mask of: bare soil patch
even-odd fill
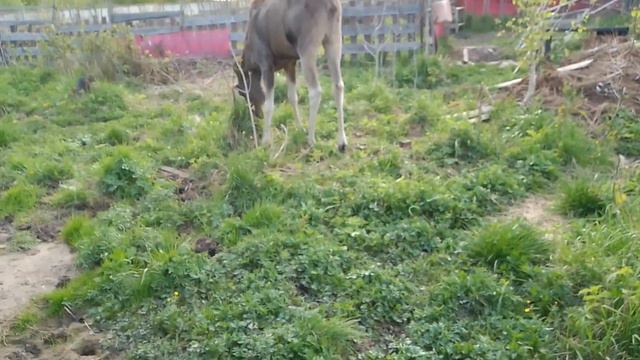
[[[40,243],[26,253],[12,253],[0,249],[0,329],[4,329],[15,316],[35,297],[50,291],[54,289],[60,280],[66,277],[72,277],[76,272],[74,265],[74,257],[67,245],[60,242]],[[0,236],[4,236],[4,230],[1,230]]]
[[[561,216],[553,212],[552,207],[553,201],[550,197],[538,195],[533,195],[507,209],[500,217],[508,219],[522,219],[535,226],[541,230],[548,239],[552,240],[565,231],[568,222]]]

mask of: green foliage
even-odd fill
[[[605,355],[619,359],[633,359],[640,356],[640,350],[637,344],[637,335],[640,328],[640,298],[638,273],[629,267],[623,267],[611,273],[604,284],[585,289],[580,292],[584,304],[570,312],[568,322],[566,326],[567,334],[567,348],[574,354],[585,357],[595,358]]]
[[[104,136],[102,141],[107,144],[114,146],[127,144],[130,140],[130,136],[127,130],[120,127],[115,126],[108,129]]]
[[[439,58],[434,57],[419,56],[413,59],[401,57],[398,62],[395,82],[402,87],[415,87],[421,89],[432,89],[446,82],[444,67]]]
[[[104,122],[122,118],[127,110],[127,106],[122,95],[122,90],[116,86],[108,84],[98,84],[89,94],[80,101],[79,106],[79,110],[85,119],[92,122]]]
[[[536,230],[527,224],[519,221],[488,224],[478,231],[467,246],[466,251],[470,259],[477,263],[483,264],[490,268],[506,274],[512,274],[519,277],[528,274],[531,266],[543,264],[549,260],[550,252],[549,245]]]
[[[7,147],[13,142],[18,139],[18,135],[12,124],[8,122],[3,122],[6,120],[1,120],[4,121],[0,123],[0,149]]]
[[[566,215],[579,217],[602,216],[608,207],[608,202],[597,183],[580,178],[574,181],[566,183],[562,188],[562,196],[559,201],[558,207],[561,212]]]
[[[282,209],[277,206],[270,204],[258,204],[244,214],[243,220],[246,225],[251,228],[264,228],[277,227],[282,217],[283,213]]]
[[[124,199],[138,199],[146,194],[149,190],[151,186],[151,181],[147,174],[145,169],[133,157],[128,150],[119,149],[114,155],[104,160],[101,165],[99,185],[102,192],[109,195]]]
[[[141,88],[98,83],[96,89],[126,100],[121,116],[107,124],[84,116],[81,103],[102,100],[68,95],[76,80],[59,70],[46,71],[35,68],[0,68],[0,90],[4,123],[15,136],[0,152],[0,212],[12,228],[72,214],[62,230],[62,238],[73,247],[82,274],[46,297],[46,315],[61,315],[68,306],[114,336],[103,345],[129,358],[378,359],[552,359],[559,354],[573,358],[638,358],[632,334],[637,334],[637,269],[640,264],[640,181],[637,172],[621,168],[616,177],[616,205],[596,219],[571,218],[549,241],[521,221],[482,225],[510,204],[536,190],[554,191],[557,180],[575,171],[574,164],[607,178],[609,149],[591,139],[579,122],[503,100],[495,105],[490,122],[472,125],[445,116],[472,108],[478,101],[478,84],[512,74],[510,69],[487,66],[459,66],[426,57],[420,85],[412,82],[417,68],[399,58],[400,90],[372,80],[369,69],[345,68],[348,127],[353,148],[345,155],[335,151],[335,111],[330,102],[320,110],[317,146],[307,152],[304,131],[290,131],[288,147],[276,160],[252,146],[229,146],[229,123],[244,132],[239,145],[249,145],[252,132],[244,104],[237,108],[203,96],[169,91],[158,97],[139,94]],[[156,177],[151,172],[157,164],[176,167],[188,173],[188,179]],[[193,245],[202,238],[218,244],[213,256],[194,253]],[[39,202],[39,187],[64,182]],[[291,111],[284,105],[275,120],[283,124],[291,120]],[[436,91],[415,90],[413,85],[437,87]],[[397,143],[411,134],[411,147]],[[584,193],[577,207],[584,208]]]
[[[464,31],[472,33],[487,33],[492,32],[498,30],[499,25],[498,21],[490,15],[485,15],[479,16],[471,14],[466,14],[464,18]]]
[[[475,162],[486,158],[490,156],[495,152],[490,142],[483,138],[482,133],[478,131],[468,124],[454,127],[450,130],[448,136],[445,140],[435,143],[430,150],[433,157],[446,163],[461,162]]]
[[[68,220],[61,232],[61,238],[71,246],[75,247],[79,242],[92,236],[95,232],[94,226],[92,224],[90,219],[84,216],[75,216]]]
[[[626,110],[620,110],[611,116],[611,117],[607,123],[610,128],[610,135],[615,142],[615,149],[617,153],[630,157],[640,157],[640,122],[637,117],[633,112]]]
[[[63,161],[52,161],[41,164],[37,164],[36,167],[30,175],[34,182],[40,186],[54,188],[58,186],[62,181],[70,179],[73,177],[73,169],[71,165]]]
[[[76,189],[62,189],[53,196],[52,201],[52,205],[61,208],[81,210],[86,209],[90,204],[90,196],[88,192],[84,190]]]
[[[18,231],[11,239],[9,246],[10,251],[26,251],[30,250],[37,245],[38,241],[30,232],[22,231]]]
[[[9,216],[14,216],[18,214],[29,210],[35,206],[38,200],[38,189],[32,186],[24,184],[16,184],[0,195],[0,219]]]

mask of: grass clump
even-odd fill
[[[612,137],[615,142],[615,149],[617,153],[630,157],[640,157],[640,122],[637,115],[631,111],[627,110],[620,110],[611,116],[608,122],[610,129],[610,137]]]
[[[35,183],[41,186],[52,188],[57,187],[61,182],[72,178],[74,174],[72,166],[68,163],[63,161],[52,161],[39,165],[38,164],[31,175],[31,176]]]
[[[136,161],[129,151],[120,148],[114,155],[104,160],[101,165],[99,185],[102,192],[108,195],[123,199],[138,199],[145,195],[151,188],[151,181],[145,170],[138,161]]]
[[[544,264],[548,261],[551,251],[548,243],[544,240],[539,232],[529,225],[521,221],[513,221],[504,223],[496,223],[485,225],[474,235],[474,239],[467,244],[466,251],[468,257],[474,262],[485,265],[490,268],[506,274],[513,274],[517,276],[527,273],[531,266]]]
[[[0,149],[8,147],[10,144],[18,139],[18,134],[14,127],[9,123],[0,123]]]
[[[0,195],[0,218],[10,216],[14,216],[22,212],[28,211],[35,206],[38,200],[38,192],[36,187],[24,184],[16,184]]]
[[[62,189],[54,195],[51,201],[52,205],[60,208],[82,210],[88,208],[91,202],[89,193],[87,191],[79,189]]]
[[[82,240],[87,238],[91,236],[95,233],[95,229],[90,219],[84,216],[75,216],[68,220],[61,232],[61,236],[64,241],[71,246],[74,247]]]
[[[9,244],[9,250],[17,252],[22,252],[30,250],[38,244],[38,240],[29,232],[25,231],[18,231],[12,238]]]
[[[102,142],[114,146],[127,144],[130,140],[130,136],[128,132],[124,129],[120,127],[114,126],[115,127],[110,127],[104,135]]]
[[[602,216],[605,212],[608,206],[608,202],[598,186],[592,182],[582,179],[578,179],[574,181],[566,183],[561,189],[562,193],[558,205],[559,210],[564,214],[569,216],[578,217]]]
[[[456,162],[473,162],[487,158],[495,153],[490,142],[483,137],[482,133],[467,125],[462,126],[457,126],[451,129],[446,139],[435,143],[432,147],[430,151],[433,157],[448,164],[452,164]]]

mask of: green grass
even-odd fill
[[[100,82],[94,95],[73,99],[69,93],[73,78],[36,68],[0,69],[0,90],[3,94],[0,137],[0,217],[20,225],[49,214],[62,223],[61,238],[72,247],[82,274],[65,286],[45,296],[44,315],[62,317],[66,305],[115,337],[104,345],[133,359],[172,358],[203,359],[267,358],[312,359],[427,359],[556,358],[638,358],[633,335],[637,334],[640,198],[638,174],[622,173],[615,180],[627,197],[613,205],[603,189],[612,189],[612,157],[616,146],[633,144],[620,134],[634,132],[626,116],[604,142],[591,138],[578,120],[535,107],[523,109],[510,99],[496,103],[490,121],[472,125],[448,115],[474,109],[483,96],[482,85],[513,76],[511,70],[488,66],[457,66],[442,58],[421,58],[416,64],[400,58],[396,75],[374,79],[370,68],[345,65],[346,113],[350,147],[345,155],[335,148],[336,124],[329,80],[321,77],[326,96],[318,117],[318,146],[307,150],[304,132],[293,130],[289,104],[277,106],[276,121],[289,127],[289,144],[275,161],[276,148],[254,150],[247,108],[195,94],[144,95],[144,87]],[[554,192],[566,215],[567,230],[550,240],[542,235],[546,230],[520,220],[490,221],[512,204],[540,191]],[[214,257],[193,252],[193,245],[203,237],[220,245]],[[165,165],[189,172],[189,181],[169,179],[158,169]],[[578,168],[599,176],[597,182],[573,182]],[[38,322],[27,317],[15,323],[25,332]]]

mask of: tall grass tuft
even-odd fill
[[[504,273],[518,275],[526,275],[530,266],[543,264],[547,262],[551,253],[550,247],[538,231],[531,226],[521,221],[511,221],[504,223],[494,223],[486,225],[479,230],[468,244],[466,250],[468,257],[475,262],[486,265],[490,268]]]

